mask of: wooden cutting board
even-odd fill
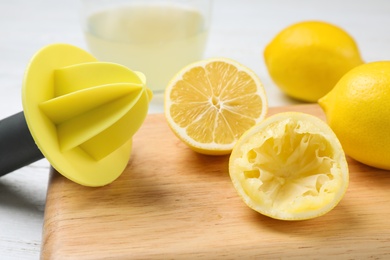
[[[150,115],[140,130],[134,137],[133,153],[126,169],[116,182],[100,188],[83,187],[69,181],[56,172],[52,171],[48,190],[43,232],[42,259],[184,259],[202,258],[209,259],[223,258],[230,259],[264,258],[291,259],[382,259],[390,258],[390,172],[368,167],[348,158],[350,170],[350,185],[344,198],[336,208],[324,216],[310,220],[294,222],[275,220],[261,215],[248,208],[239,198],[231,183],[228,171],[228,156],[216,157],[196,154],[179,141],[168,128],[163,115]],[[288,107],[270,108],[269,114],[285,111],[302,111],[325,118],[318,105],[297,105]]]

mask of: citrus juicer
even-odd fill
[[[147,114],[152,94],[151,90],[146,87],[144,75],[119,64],[98,61],[89,53],[77,47],[67,44],[52,44],[43,48],[34,55],[25,73],[22,90],[23,111],[4,119],[0,121],[0,176],[45,157],[58,172],[67,178],[81,185],[94,187],[106,185],[118,178],[128,164],[132,146],[132,138],[142,124]]]

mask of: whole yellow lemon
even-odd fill
[[[332,91],[318,101],[325,113],[329,124],[339,138],[345,152],[352,158],[365,164],[379,168],[390,170],[390,61],[382,61],[378,62],[373,62],[361,65],[353,69],[343,76]]]
[[[266,47],[264,51],[264,57],[267,68],[272,79],[275,83],[284,93],[293,98],[308,102],[315,102],[331,90],[340,78],[351,69],[363,63],[357,45],[352,37],[342,29],[334,25],[325,22],[317,21],[304,21],[290,26],[281,31]]]

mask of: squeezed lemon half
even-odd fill
[[[342,147],[336,136],[327,124],[318,118],[304,113],[294,112],[285,112],[270,117],[248,130],[237,142],[231,154],[229,162],[229,171],[232,182],[238,193],[249,207],[262,214],[276,219],[287,220],[300,220],[309,219],[323,215],[335,207],[343,197],[347,189],[349,178],[348,166]]]

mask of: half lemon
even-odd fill
[[[259,213],[276,219],[287,220],[300,220],[309,219],[323,215],[335,207],[343,197],[348,187],[349,177],[348,166],[344,152],[336,136],[327,124],[319,118],[301,112],[285,112],[271,116],[249,130],[242,136],[235,146],[231,154],[229,162],[229,171],[232,182],[239,195],[248,206]]]
[[[259,78],[253,71],[237,62],[226,58],[216,58],[196,62],[184,67],[169,83],[165,92],[165,116],[172,131],[185,143],[194,150],[200,153],[215,155],[229,154],[237,141],[244,132],[265,118],[268,107],[266,95]]]

